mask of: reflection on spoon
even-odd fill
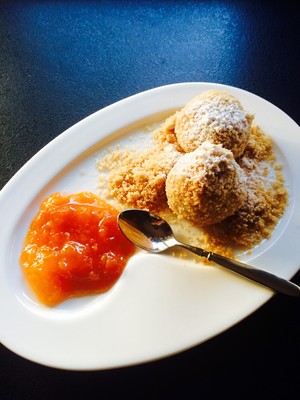
[[[154,253],[158,253],[166,250],[174,246],[178,246],[188,250],[213,262],[254,281],[270,288],[278,292],[288,295],[296,297],[300,296],[300,287],[293,283],[270,273],[253,267],[235,260],[227,258],[212,252],[180,242],[176,239],[169,224],[160,217],[144,210],[132,209],[123,211],[119,214],[118,219],[119,228],[128,239],[141,249]]]

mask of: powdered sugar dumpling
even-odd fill
[[[236,97],[224,91],[216,90],[211,90],[204,93],[188,102],[184,108],[177,113],[176,118],[175,131],[178,142],[185,152],[190,152],[196,150],[205,140],[217,144],[221,144],[227,149],[231,150],[235,158],[239,157],[243,152],[247,144],[249,138],[253,116],[245,111]]]
[[[247,194],[243,171],[234,159],[232,152],[222,147],[222,145],[216,145],[205,141],[199,148],[192,152],[186,154],[179,158],[169,173],[166,182],[166,191],[169,207],[178,217],[187,219],[200,226],[203,226],[219,222],[232,214],[241,207],[246,198]]]

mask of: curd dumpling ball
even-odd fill
[[[175,131],[178,142],[185,152],[190,152],[195,150],[205,141],[209,141],[216,144],[221,144],[226,148],[232,151],[235,158],[239,157],[243,152],[248,142],[253,119],[253,115],[249,114],[245,111],[237,98],[227,92],[218,90],[211,90],[204,93],[188,102],[184,108],[177,113],[176,118]]]
[[[228,150],[219,145],[208,142],[204,142],[199,148],[192,152],[184,154],[175,164],[168,174],[166,182],[166,191],[169,208],[179,217],[187,219],[196,224],[202,226],[208,225],[219,222],[232,214],[241,207],[247,196],[245,179],[242,170],[235,160],[231,151]]]

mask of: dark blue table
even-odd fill
[[[300,124],[299,92],[300,88],[300,35],[299,8],[287,2],[229,1],[146,1],[0,1],[0,138],[1,147],[0,168],[1,188],[15,172],[41,148],[70,126],[95,111],[135,93],[166,84],[189,81],[200,81],[224,83],[250,91],[272,102]],[[21,358],[0,346],[0,400],[71,398],[129,397],[140,399],[176,398],[193,399],[235,398],[276,399],[294,398],[299,393],[300,325],[299,300],[277,295],[252,315],[231,329],[199,346],[176,356],[143,365],[108,371],[79,372],[63,371],[41,366]],[[300,273],[293,278],[294,283],[300,284]]]

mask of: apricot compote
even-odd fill
[[[117,223],[118,211],[93,193],[87,192],[82,192],[76,194],[64,195],[60,193],[54,193],[43,201],[39,211],[33,220],[28,231],[20,259],[25,276],[28,283],[40,301],[46,305],[53,306],[69,298],[105,292],[111,288],[121,275],[129,258],[134,252],[134,247],[124,236],[119,229]]]

